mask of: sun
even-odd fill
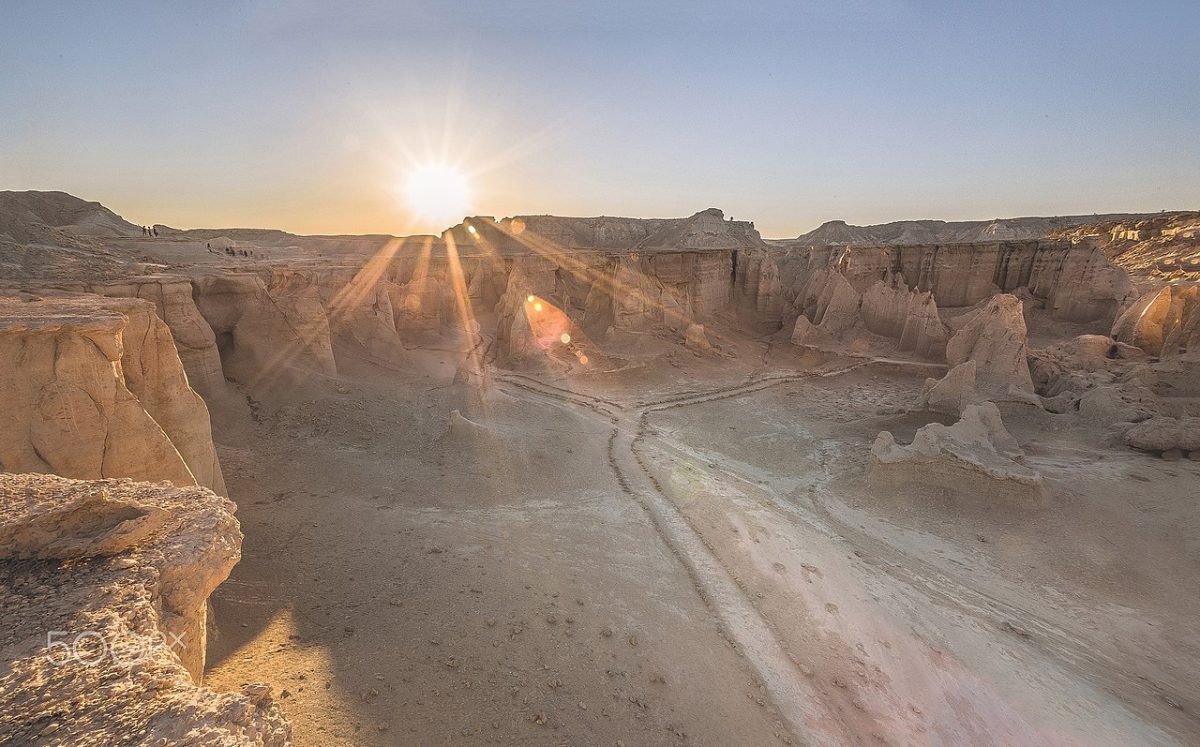
[[[430,163],[414,167],[407,175],[405,183],[405,196],[412,211],[423,220],[443,226],[458,222],[468,213],[471,197],[469,185],[463,174],[453,167],[442,163]]]

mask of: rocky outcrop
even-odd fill
[[[89,202],[63,192],[51,191],[0,191],[0,238],[22,243],[39,243],[60,246],[75,246],[77,237],[98,236],[111,237],[139,235],[140,229],[97,202]]]
[[[1100,220],[1130,218],[1126,215],[1091,216],[1024,217],[975,221],[908,220],[865,226],[850,225],[841,220],[828,221],[812,231],[796,238],[775,242],[783,245],[816,246],[854,244],[861,245],[896,245],[966,243],[1002,240],[1023,240],[1043,238],[1057,231],[1068,230]]]
[[[1087,237],[1097,242],[1112,263],[1127,269],[1133,275],[1152,276],[1169,280],[1200,280],[1200,211],[1183,211],[1134,216],[1121,216],[1114,219],[1097,218],[1082,225],[1060,229],[1055,232],[1056,236],[1075,238]]]
[[[897,339],[899,350],[912,351],[922,357],[937,360],[944,359],[949,330],[941,320],[932,293],[909,289],[902,276],[889,274],[871,286],[863,296],[860,312],[866,329],[876,334]]]
[[[703,353],[712,351],[713,347],[708,339],[703,325],[693,324],[687,327],[685,334],[685,346],[690,349],[696,352]]]
[[[1200,352],[1200,284],[1186,283],[1174,283],[1143,295],[1124,310],[1113,325],[1111,335],[1115,339],[1138,347],[1153,355],[1169,357],[1190,352]]]
[[[1102,252],[1087,242],[1034,240],[981,243],[886,246],[823,246],[791,249],[773,253],[780,272],[783,300],[812,319],[811,308],[831,269],[844,276],[857,292],[864,293],[880,280],[901,275],[915,292],[929,292],[939,310],[974,306],[998,293],[1014,293],[1023,288],[1054,318],[1077,322],[1101,321],[1108,324],[1132,294],[1127,271],[1110,265]]]
[[[841,273],[831,270],[827,274],[820,294],[817,298],[812,321],[816,325],[835,335],[845,332],[854,326],[859,320],[858,312],[862,297]]]
[[[52,473],[82,479],[121,477],[146,480],[167,480],[179,486],[204,485],[224,494],[225,486],[213,445],[207,407],[188,384],[169,331],[148,302],[135,299],[80,296],[39,298],[0,298],[0,401],[5,404],[6,426],[0,434],[0,468],[8,471]]]
[[[1042,493],[1042,478],[1038,473],[1020,463],[1023,455],[1017,443],[1004,427],[998,408],[991,401],[965,408],[960,419],[951,427],[934,422],[919,429],[910,445],[898,445],[890,432],[881,432],[872,446],[869,480],[874,487],[935,491],[960,500],[987,500],[1007,498],[1036,498]]]
[[[215,335],[208,323],[200,313],[192,297],[192,283],[185,277],[161,275],[152,275],[91,284],[86,287],[88,291],[110,297],[126,297],[144,299],[154,304],[156,314],[169,328],[178,354],[191,386],[207,400],[225,396],[229,392],[223,372]]]
[[[919,409],[959,416],[967,407],[980,401],[976,386],[976,363],[972,360],[968,360],[951,369],[942,379],[927,378],[917,405]]]
[[[968,315],[958,320],[958,329],[947,343],[946,360],[953,367],[972,360],[975,364],[976,388],[982,399],[1022,399],[1034,392],[1028,364],[1027,333],[1020,299],[1008,294],[1002,294],[994,297]]]
[[[1126,445],[1139,450],[1157,453],[1168,458],[1177,458],[1190,452],[1200,456],[1200,417],[1185,417],[1179,418],[1163,416],[1149,419],[1134,425],[1124,432],[1123,440]]]
[[[316,378],[335,376],[337,371],[333,353],[328,319],[317,288],[308,275],[300,272],[277,272],[268,277],[270,284],[258,275],[234,273],[198,276],[192,279],[196,305],[215,335],[225,377],[253,389],[268,391],[276,385],[298,385],[310,383]]]
[[[1074,410],[1082,396],[1091,389],[1115,384],[1129,371],[1132,364],[1147,361],[1148,355],[1140,349],[1100,335],[1082,335],[1065,342],[1030,351],[1029,366],[1036,392],[1044,398],[1044,404],[1048,410],[1061,413]]]
[[[216,693],[197,686],[203,673],[206,600],[238,560],[241,536],[231,503],[207,490],[111,480],[86,482],[45,475],[0,475],[0,595],[5,618],[0,645],[0,742],[16,744],[109,744],[286,745],[291,731],[264,685],[247,686],[242,693]]]
[[[393,294],[398,286],[385,280],[383,275],[385,267],[369,261],[366,266],[359,268],[337,268],[315,274],[315,282],[328,322],[332,343],[338,343],[370,361],[387,366],[396,367],[402,366],[405,360],[404,347],[396,326],[396,313],[392,303]]]

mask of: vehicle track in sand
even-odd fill
[[[655,449],[695,458],[695,450],[676,443],[651,427],[647,419],[655,413],[751,394],[775,386],[809,379],[839,376],[871,365],[926,367],[922,364],[882,358],[810,371],[760,374],[745,382],[626,404],[547,384],[525,375],[500,374],[498,381],[544,398],[575,405],[610,420],[613,426],[608,443],[608,461],[622,489],[647,512],[656,531],[687,571],[695,587],[722,625],[722,631],[759,676],[774,704],[796,736],[807,742],[823,743],[834,734],[813,732],[813,723],[828,723],[829,714],[820,710],[818,694],[788,653],[788,648],[737,578],[661,486],[639,451]],[[785,521],[800,522],[852,547],[861,561],[938,606],[1013,637],[1012,645],[1051,659],[1126,704],[1148,720],[1184,737],[1185,721],[1196,719],[1181,704],[1187,697],[1175,683],[1160,682],[1124,668],[1120,662],[1091,641],[1087,631],[1019,603],[978,588],[975,584],[845,521],[830,510],[816,490],[811,496],[812,512],[762,487],[761,483],[720,465],[724,460],[713,460],[710,466],[730,478],[753,486],[766,497]],[[827,459],[820,462],[828,478]]]
[[[635,443],[643,437],[644,417],[655,409],[731,397],[811,377],[840,375],[868,364],[863,362],[832,370],[768,375],[743,383],[625,408],[613,402],[543,383],[524,375],[498,374],[496,380],[544,398],[572,404],[611,419],[613,426],[608,442],[608,461],[623,492],[635,500],[647,513],[657,533],[686,570],[699,594],[721,623],[722,633],[749,663],[793,735],[808,743],[825,743],[842,735],[825,730],[815,734],[813,724],[828,720],[820,709],[821,699],[772,628],[735,577],[667,495],[636,452]]]

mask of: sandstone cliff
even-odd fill
[[[8,426],[0,434],[0,470],[46,472],[82,479],[113,477],[170,481],[179,486],[203,485],[223,494],[226,490],[212,441],[206,403],[190,388],[166,325],[157,316],[151,303],[135,299],[80,296],[37,298],[0,297],[0,401],[4,402]]]
[[[783,300],[804,314],[812,306],[824,285],[821,278],[832,269],[843,275],[858,293],[863,293],[880,280],[900,276],[912,290],[930,293],[939,310],[972,306],[998,293],[1024,289],[1056,319],[1078,322],[1100,321],[1111,324],[1121,306],[1135,295],[1126,271],[1109,265],[1102,251],[1088,244],[1065,241],[1015,241],[974,244],[859,247],[833,246],[792,250],[772,255],[779,268]]]

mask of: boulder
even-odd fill
[[[685,335],[685,345],[687,348],[697,352],[710,352],[713,348],[706,335],[704,326],[699,324],[692,324],[687,327]]]
[[[1124,432],[1123,440],[1126,445],[1139,450],[1153,452],[1161,454],[1167,452],[1188,452],[1200,450],[1200,417],[1176,417],[1161,416],[1154,417],[1134,425]]]

